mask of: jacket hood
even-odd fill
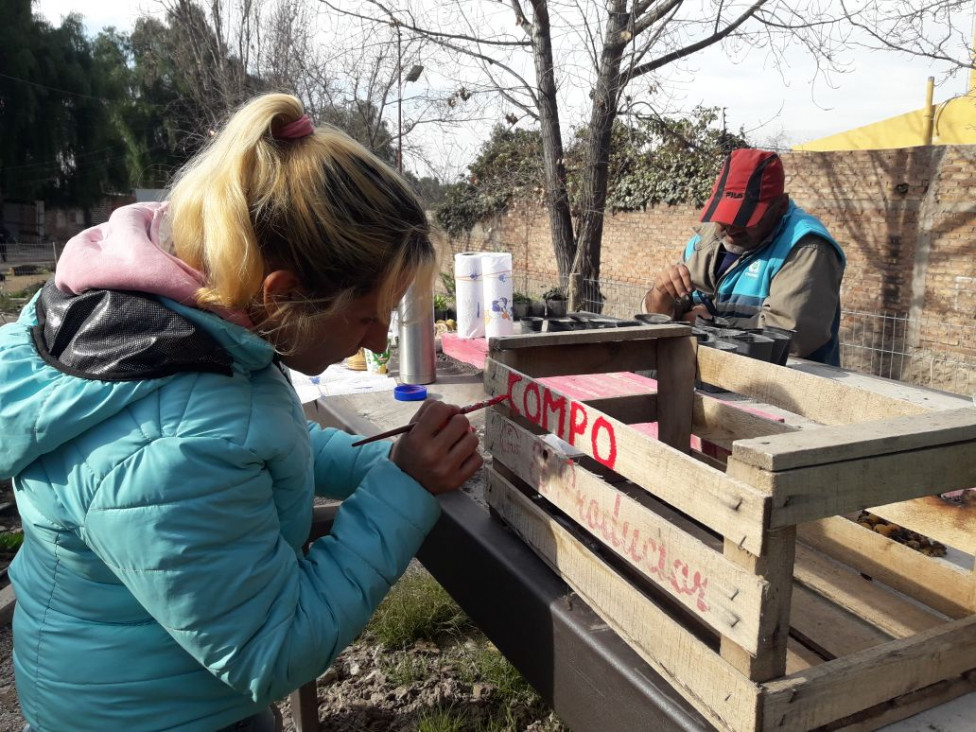
[[[162,233],[168,225],[168,203],[138,203],[116,209],[105,223],[82,231],[67,242],[58,262],[55,279],[56,286],[64,292],[78,296],[92,289],[125,290],[161,296],[185,305],[195,306],[197,291],[207,283],[204,275],[177,258],[167,250]],[[213,309],[222,317],[245,327],[251,327],[251,321],[242,310]]]
[[[110,295],[94,307],[86,307],[81,318],[59,303],[64,294],[50,282],[24,309],[18,321],[0,328],[0,478],[11,478],[40,457],[55,450],[187,372],[207,371],[226,374],[227,378],[268,367],[274,361],[273,347],[252,333],[211,313],[161,298],[130,293],[131,300],[124,300],[126,293],[106,291]],[[166,338],[156,338],[161,322],[166,328]],[[67,298],[81,303],[85,297]],[[134,307],[137,297],[144,303]]]

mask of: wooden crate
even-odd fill
[[[493,338],[485,371],[486,391],[510,397],[487,415],[486,445],[493,457],[486,488],[489,505],[628,643],[720,730],[873,729],[976,689],[976,583],[971,556],[976,548],[976,505],[951,505],[931,495],[976,485],[976,408],[940,408],[919,390],[914,402],[874,392],[858,384],[857,375],[829,379],[707,348],[699,349],[687,326],[666,325]],[[576,399],[553,386],[562,375],[656,370],[657,388],[606,398]],[[846,518],[864,508],[959,550],[965,567],[917,552]],[[696,379],[752,399],[783,416],[783,422],[694,390]],[[657,440],[637,427],[656,421]],[[550,434],[584,454],[573,458]]]

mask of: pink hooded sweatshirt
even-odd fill
[[[207,283],[204,275],[168,252],[160,237],[160,227],[165,220],[168,203],[138,203],[115,209],[107,222],[85,230],[70,239],[63,250],[56,269],[55,284],[62,291],[77,295],[92,289],[128,290],[162,296],[191,307],[202,307],[196,303],[196,292]],[[246,328],[253,326],[244,310],[231,310],[205,306],[225,319]]]

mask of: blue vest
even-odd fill
[[[772,280],[780,270],[793,247],[805,236],[813,234],[831,243],[840,259],[842,266],[846,264],[846,258],[840,246],[829,233],[820,220],[802,210],[791,201],[788,208],[771,240],[759,249],[742,255],[720,279],[713,301],[719,316],[733,321],[754,318],[762,309],[763,303],[769,294]],[[830,340],[805,358],[839,367],[839,338],[840,306],[833,317]],[[700,236],[696,235],[689,241],[684,253],[684,261],[688,261],[700,242]]]

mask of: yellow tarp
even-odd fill
[[[847,131],[794,146],[793,150],[808,151],[824,151],[890,149],[924,145],[924,109],[914,111]],[[943,145],[976,144],[976,97],[971,95],[956,97],[935,106],[932,144]]]

